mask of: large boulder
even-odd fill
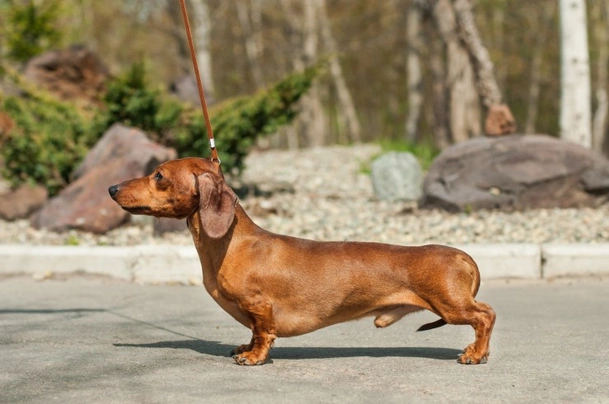
[[[9,221],[26,218],[31,214],[42,207],[47,200],[47,193],[46,188],[37,185],[33,186],[28,184],[24,184],[14,190],[6,187],[4,181],[0,181],[0,219]]]
[[[66,49],[48,51],[29,60],[25,68],[24,74],[27,79],[64,100],[80,100],[88,104],[95,104],[104,90],[105,81],[109,78],[109,73],[96,54],[81,46],[74,46]]]
[[[64,231],[70,229],[77,229],[95,233],[104,233],[120,225],[129,219],[129,214],[120,208],[108,195],[108,187],[126,180],[148,174],[159,164],[165,161],[176,158],[176,151],[150,141],[142,131],[115,123],[104,135],[87,156],[79,168],[75,171],[74,180],[56,196],[49,201],[32,219],[32,225],[37,228],[45,228],[56,231]]]
[[[532,208],[558,208],[596,206],[606,201],[609,194],[609,160],[581,146],[544,135],[510,136],[495,138],[481,137],[449,147],[433,163],[424,182],[424,193],[421,203],[422,207],[461,211],[484,209],[522,210]]]

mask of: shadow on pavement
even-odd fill
[[[271,355],[272,359],[323,359],[353,357],[401,357],[424,358],[443,360],[455,360],[462,351],[455,349],[431,347],[286,347],[273,349]],[[208,341],[197,339],[187,340],[164,341],[146,344],[112,344],[117,347],[184,349],[192,350],[202,354],[227,357],[234,346],[220,343],[215,341]]]
[[[356,357],[373,357],[377,358],[394,357],[427,358],[441,360],[455,360],[461,351],[456,349],[432,347],[282,347],[273,349],[271,357],[275,359],[322,359]],[[170,349],[188,349],[202,354],[226,357],[235,346],[221,343],[216,341],[205,341],[189,335],[178,332],[151,322],[145,321],[120,313],[115,310],[88,308],[69,308],[67,309],[0,309],[0,315],[21,314],[59,314],[72,313],[78,316],[88,313],[107,313],[141,325],[158,329],[179,336],[189,338],[185,340],[164,341],[146,344],[127,344],[117,343],[112,345],[119,347]]]

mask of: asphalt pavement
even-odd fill
[[[103,277],[66,275],[36,282],[31,276],[0,277],[0,403],[237,403],[400,403],[411,402],[556,403],[560,402],[609,403],[609,280],[604,278],[484,282],[478,298],[492,305],[498,316],[491,344],[491,355],[487,365],[467,366],[456,363],[457,354],[474,339],[473,330],[466,326],[448,326],[425,332],[414,332],[419,325],[436,318],[432,313],[415,313],[386,329],[375,329],[372,318],[333,326],[304,336],[277,340],[271,363],[256,367],[240,367],[227,354],[235,346],[249,341],[250,331],[235,322],[214,303],[202,286],[141,285]]]

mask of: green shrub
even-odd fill
[[[71,104],[34,98],[23,98],[9,97],[1,104],[3,110],[16,122],[16,127],[10,133],[6,134],[0,147],[0,155],[4,161],[3,174],[14,185],[26,182],[44,184],[52,196],[68,183],[70,174],[75,166],[83,157],[93,142],[87,121]]]
[[[4,38],[4,45],[7,50],[7,57],[18,62],[24,62],[37,55],[57,45],[62,37],[59,30],[55,28],[55,23],[59,16],[59,1],[48,1],[42,2],[6,0],[0,9],[4,14],[0,28],[0,37]]]
[[[206,130],[202,113],[197,109],[181,103],[147,84],[144,66],[137,63],[123,76],[108,83],[103,107],[89,118],[71,104],[59,101],[24,81],[16,72],[7,67],[13,81],[28,95],[22,98],[10,97],[0,101],[0,107],[16,122],[16,128],[0,140],[0,156],[6,163],[2,174],[15,185],[29,181],[45,185],[52,196],[68,183],[70,174],[108,127],[117,122],[144,130],[155,140],[167,146],[175,147],[181,157],[205,155],[209,153]],[[267,90],[250,97],[242,97],[227,101],[211,110],[213,128],[224,171],[239,174],[243,166],[243,160],[257,137],[274,132],[281,126],[291,121],[297,114],[296,103],[309,87],[320,70],[317,66],[300,73],[292,74]]]
[[[95,130],[100,135],[113,124],[119,122],[127,126],[136,127],[150,134],[154,137],[158,137],[178,123],[182,108],[178,103],[163,98],[160,90],[151,86],[147,79],[145,65],[141,63],[135,63],[124,75],[108,82],[106,91],[102,99],[104,108],[96,115]]]
[[[239,174],[243,168],[244,159],[257,137],[274,133],[283,125],[290,123],[298,113],[297,102],[304,93],[310,88],[315,77],[319,75],[321,67],[315,66],[304,70],[303,72],[290,75],[269,88],[253,96],[231,99],[215,107],[210,111],[212,127],[222,166],[224,171]],[[208,152],[207,130],[201,113],[193,113],[183,131],[177,136],[175,146],[181,156],[196,156]]]

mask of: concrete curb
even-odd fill
[[[0,275],[21,274],[30,274],[38,278],[50,277],[54,274],[80,273],[102,275],[139,283],[164,283],[201,284],[202,279],[200,264],[194,246],[146,245],[130,247],[90,246],[48,246],[0,245]],[[483,280],[502,279],[538,279],[609,274],[609,244],[478,244],[454,246],[470,254],[478,263]]]
[[[114,278],[141,283],[168,283],[201,284],[202,280],[201,267],[194,247],[165,245],[146,245],[130,247],[90,246],[36,246],[14,245],[0,245],[0,274],[29,274],[42,278],[58,274],[81,273],[110,276]]]

